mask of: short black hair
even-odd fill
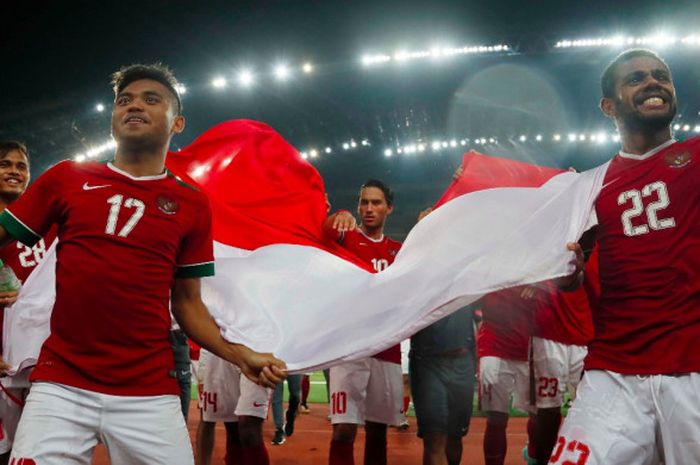
[[[4,158],[9,152],[14,151],[19,151],[25,155],[28,161],[29,157],[28,151],[26,145],[18,141],[12,140],[7,140],[5,141],[0,141],[0,159]]]
[[[177,102],[177,115],[182,114],[183,107],[180,95],[178,91],[179,84],[172,71],[166,66],[161,63],[154,63],[152,64],[134,64],[123,67],[118,71],[112,74],[112,83],[115,96],[122,92],[124,88],[133,82],[139,80],[148,79],[158,82],[167,88],[175,98]]]
[[[372,187],[380,189],[383,193],[386,201],[389,206],[393,205],[394,194],[390,187],[381,181],[376,179],[370,179],[361,186],[360,191],[360,196],[364,188]]]
[[[614,97],[615,91],[615,74],[618,67],[623,64],[635,58],[642,57],[654,58],[660,62],[669,70],[667,63],[657,54],[653,51],[648,49],[630,49],[621,53],[607,65],[601,77],[601,88],[603,97],[608,98]]]

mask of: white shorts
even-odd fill
[[[405,339],[407,340],[402,341],[400,346],[401,352],[401,367],[403,375],[408,375],[409,371],[409,361],[410,343],[410,339]]]
[[[564,401],[564,395],[570,386],[575,389],[579,383],[583,372],[583,365],[587,352],[587,348],[583,346],[569,345],[542,338],[532,337],[532,346],[534,377],[534,391],[537,408],[552,408],[561,406]]]
[[[192,465],[194,461],[189,435],[182,414],[179,395],[141,396],[118,396],[103,394],[54,383],[39,382],[32,384],[18,428],[11,456],[10,463],[28,463],[40,465],[90,465],[95,445],[103,442],[108,451],[111,463],[115,465]]]
[[[403,383],[401,369],[402,365],[374,358],[368,358],[359,361],[347,362],[330,368],[330,393],[331,397],[330,410],[332,424],[363,424],[367,421],[390,425],[399,425],[404,418],[402,410],[403,406]]]
[[[202,412],[202,419],[207,422],[237,422],[239,416],[251,416],[265,419],[267,415],[271,390],[256,384],[241,374],[240,369],[235,365],[208,352],[201,352],[200,357],[200,369],[203,363],[206,367],[204,377],[203,390],[201,394]]]
[[[700,464],[700,373],[678,376],[647,376],[625,375],[607,371],[593,370],[587,371],[578,390],[578,395],[562,427],[549,464],[556,465],[584,463],[588,465],[659,465],[681,465]]]
[[[510,395],[514,397],[513,406],[525,411],[533,411],[529,401],[530,384],[529,373],[529,363],[525,361],[510,360],[494,356],[484,356],[479,359],[479,398],[482,411],[491,411],[509,413],[509,405]]]
[[[0,454],[5,454],[11,450],[17,428],[22,412],[26,396],[30,390],[26,388],[9,388],[2,386],[0,393]]]

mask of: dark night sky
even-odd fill
[[[446,1],[402,2],[318,1],[160,1],[3,2],[0,27],[0,90],[0,137],[26,140],[33,154],[35,174],[54,162],[105,140],[109,135],[109,115],[94,112],[95,102],[110,103],[109,74],[125,63],[161,61],[171,66],[189,89],[184,99],[188,128],[174,143],[181,147],[218,121],[236,118],[260,119],[272,125],[301,150],[322,144],[336,146],[351,137],[367,137],[375,143],[371,149],[330,156],[316,162],[337,207],[351,208],[354,188],[368,177],[383,177],[395,186],[399,204],[391,233],[401,237],[419,207],[431,203],[442,190],[461,154],[383,159],[381,149],[399,140],[477,133],[507,136],[553,130],[613,130],[597,111],[599,73],[616,51],[604,49],[551,52],[556,39],[624,34],[642,36],[664,29],[682,37],[698,32],[700,1],[559,1],[503,2]],[[363,69],[358,62],[364,52],[392,52],[401,46],[411,49],[429,48],[436,40],[458,45],[510,42],[519,53],[508,56],[458,57],[438,67],[423,62]],[[262,72],[281,59],[295,65],[309,59],[317,66],[312,76],[299,76],[287,83],[262,82],[247,92],[230,89],[217,93],[209,84],[216,74],[230,74],[244,64]],[[699,48],[689,50],[660,50],[674,71],[679,97],[679,111],[690,124],[700,124]],[[610,156],[611,146],[595,150],[540,148],[518,143],[483,149],[491,153],[561,165],[589,166]]]

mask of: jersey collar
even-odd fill
[[[667,141],[663,143],[655,148],[641,155],[637,154],[632,154],[621,151],[619,153],[619,157],[626,158],[638,160],[643,160],[648,158],[654,155],[664,149],[677,142],[678,141],[672,138]]]
[[[371,238],[371,237],[364,233],[365,232],[361,229],[359,229],[359,232],[368,240],[375,243],[379,243],[383,241],[385,237],[383,233],[380,238],[376,239]]]
[[[134,176],[114,166],[112,162],[108,162],[107,167],[113,171],[130,179],[136,181],[145,181],[158,180],[165,179],[168,175],[168,171],[166,170],[162,173],[157,175],[141,176]]]

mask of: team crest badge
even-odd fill
[[[689,164],[692,160],[692,156],[690,152],[680,152],[678,153],[672,153],[665,156],[665,161],[669,167],[674,168],[681,168]]]
[[[157,197],[157,205],[159,210],[164,213],[168,215],[173,215],[177,213],[179,206],[177,202],[162,195]]]

